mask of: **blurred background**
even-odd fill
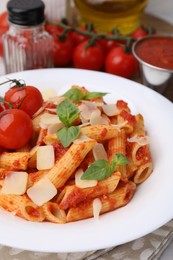
[[[148,13],[153,15],[157,17],[159,17],[173,24],[173,17],[172,13],[173,7],[173,0],[148,0],[148,5],[146,9],[144,10]],[[6,2],[7,4],[8,0],[0,0],[0,12],[4,11],[6,7]],[[60,0],[57,0],[57,2],[61,3],[61,5],[63,1],[65,4],[65,0],[64,1]],[[48,0],[44,2],[51,2],[51,0]]]

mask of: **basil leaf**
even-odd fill
[[[74,140],[77,138],[80,132],[80,128],[77,126],[72,126],[70,127],[64,127],[57,131],[57,136],[61,143],[64,147],[68,147],[72,142]]]
[[[91,99],[105,96],[107,93],[101,92],[87,92],[85,96],[85,99]]]
[[[108,161],[104,160],[97,160],[89,166],[89,167],[84,173],[81,177],[82,180],[102,180],[112,175],[114,171]]]
[[[80,112],[77,106],[70,101],[69,100],[65,100],[63,101],[58,105],[57,109],[57,113],[60,119],[64,124],[64,125],[68,127],[71,126],[71,125],[75,120],[78,116]]]
[[[111,164],[114,169],[115,169],[116,166],[120,166],[124,165],[129,164],[129,160],[122,154],[115,154],[114,156]]]
[[[120,165],[124,165],[129,163],[129,160],[122,154],[115,154],[113,159],[112,163],[107,162],[109,161],[103,160],[98,160],[91,164],[81,177],[82,180],[102,180],[109,177],[114,173],[116,166]]]
[[[84,96],[81,90],[77,88],[72,88],[66,92],[63,96],[64,96],[74,101],[79,101],[84,98]]]

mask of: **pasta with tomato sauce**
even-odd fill
[[[97,218],[102,214],[122,207],[129,203],[133,197],[139,184],[143,182],[149,177],[153,170],[153,164],[150,149],[150,140],[145,129],[144,119],[141,114],[133,115],[127,103],[122,100],[118,100],[113,104],[108,104],[103,100],[106,93],[92,92],[83,87],[73,85],[63,96],[53,96],[46,98],[44,95],[44,102],[42,107],[32,116],[33,132],[31,139],[27,144],[19,149],[9,150],[4,148],[1,152],[0,157],[0,206],[6,210],[26,220],[37,222],[49,221],[53,223],[62,224],[92,217]]]

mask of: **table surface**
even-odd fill
[[[143,23],[147,26],[147,25],[154,26],[159,32],[164,33],[168,33],[173,34],[173,17],[172,13],[173,7],[173,0],[149,0],[148,5],[146,9],[146,12],[150,15],[144,15],[143,19]],[[173,240],[162,254],[159,259],[162,260],[172,260],[173,258]],[[164,92],[163,95],[167,98],[173,102],[173,83],[171,83]],[[6,9],[5,8],[7,1],[8,0],[0,0],[0,12],[1,12]],[[0,63],[0,69],[1,75],[3,73],[2,68]]]

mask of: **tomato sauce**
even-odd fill
[[[136,53],[143,61],[155,66],[166,69],[173,70],[173,37],[167,37],[159,36],[157,37],[147,38],[141,41],[136,45],[135,50]]]

